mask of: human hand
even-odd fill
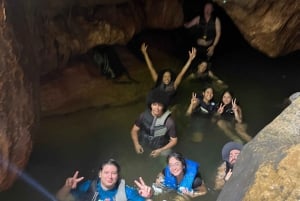
[[[142,43],[141,48],[142,53],[145,54],[147,53],[147,50],[148,46],[144,43]]]
[[[145,184],[144,179],[143,181],[142,177],[139,177],[139,180],[136,180],[134,181],[138,188],[138,191],[141,196],[145,198],[149,198],[151,197],[153,193],[152,188]]]
[[[193,106],[197,105],[199,100],[198,101],[197,94],[194,92],[192,92],[191,105]]]
[[[193,197],[194,193],[193,195],[193,191],[189,191],[187,188],[181,187],[180,186],[180,190],[183,195],[187,195],[188,196]]]
[[[196,56],[197,51],[196,48],[192,47],[191,51],[189,51],[189,59],[190,61],[194,59]]]
[[[208,47],[207,52],[207,56],[211,56],[210,57],[213,55],[215,46],[211,45],[213,46]]]
[[[233,98],[232,101],[232,109],[233,111],[237,111],[238,107],[236,103],[236,98]]]
[[[76,188],[78,183],[84,179],[84,177],[80,177],[78,178],[79,171],[76,171],[74,175],[72,176],[74,177],[70,177],[66,179],[66,181],[65,186],[71,189],[75,189]]]
[[[224,179],[226,182],[228,181],[232,174],[232,169],[229,169],[229,170]]]
[[[224,110],[225,104],[221,103],[217,111],[219,114],[222,114]]]
[[[160,155],[161,151],[160,149],[155,149],[157,150],[153,150],[150,154],[151,157],[155,158]]]
[[[143,147],[139,144],[136,144],[135,146],[135,150],[137,154],[142,154],[144,151]]]

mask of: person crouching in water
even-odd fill
[[[232,174],[233,168],[241,151],[243,147],[243,145],[239,143],[232,141],[225,144],[222,149],[222,155],[223,163],[219,166],[216,177],[215,181],[215,185],[214,189],[217,190],[218,190],[222,189],[226,181],[227,182],[229,180]]]
[[[158,89],[153,89],[149,94],[147,98],[147,102],[148,108],[142,113],[140,115],[135,122],[131,130],[131,136],[134,146],[135,150],[137,154],[144,154],[144,148],[150,148],[150,156],[155,158],[161,155],[167,155],[171,150],[177,143],[177,139],[175,125],[174,121],[171,116],[171,111],[167,110],[169,101],[168,96],[162,91]]]
[[[207,189],[201,177],[199,169],[199,163],[188,159],[184,158],[182,154],[178,152],[172,152],[167,157],[167,165],[158,175],[156,181],[152,186],[156,195],[161,193],[166,192],[174,191],[180,194],[189,198],[192,198],[204,195],[207,193]]]

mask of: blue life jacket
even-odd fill
[[[164,172],[165,174],[164,185],[169,188],[173,189],[179,192],[181,192],[181,189],[182,187],[190,191],[192,191],[192,188],[193,182],[198,172],[198,169],[200,165],[196,162],[188,159],[185,159],[186,165],[186,171],[182,180],[178,185],[177,182],[176,177],[172,175],[170,170],[169,166],[166,167]]]
[[[89,180],[79,186],[79,190],[82,192],[86,192],[87,193],[82,193],[76,196],[77,198],[77,200],[84,201],[101,201],[99,194],[101,194],[101,192],[104,192],[101,187],[100,184],[99,180]],[[127,198],[125,188],[125,182],[122,178],[119,183],[114,196],[114,200],[119,201],[127,201]],[[109,194],[113,193],[115,192],[112,192]]]

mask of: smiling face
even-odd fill
[[[168,85],[171,81],[171,73],[167,71],[167,72],[164,73],[162,79],[163,84]]]
[[[240,150],[233,149],[235,150],[231,150],[229,156],[228,162],[232,165],[234,165],[236,162],[237,158],[240,153]]]
[[[232,101],[232,96],[229,92],[225,92],[223,96],[222,97],[222,102],[226,105],[230,104]]]
[[[180,162],[182,161],[180,161],[174,157],[170,157],[168,163],[170,170],[171,174],[175,176],[176,177],[182,176],[184,173],[184,167],[182,163]]]
[[[113,189],[115,186],[118,180],[118,169],[115,165],[111,164],[107,164],[103,166],[102,171],[101,169],[99,173],[99,177],[101,180],[101,184],[102,188],[106,190]]]
[[[214,96],[213,91],[213,89],[212,88],[208,88],[202,93],[204,102],[206,102],[206,103],[212,100],[213,96]]]
[[[151,111],[152,115],[156,117],[160,117],[163,113],[164,106],[162,105],[164,104],[154,102],[154,103],[151,104]]]

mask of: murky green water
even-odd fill
[[[42,119],[39,132],[34,139],[34,148],[26,172],[28,173],[51,193],[55,193],[64,183],[66,177],[70,176],[78,169],[81,175],[91,179],[96,175],[99,164],[102,160],[112,157],[118,160],[122,167],[122,175],[129,184],[133,184],[133,180],[140,176],[144,177],[148,184],[153,182],[157,174],[165,164],[164,158],[152,159],[147,156],[136,155],[131,141],[130,130],[136,117],[145,109],[144,101],[123,107],[100,109],[90,109],[66,115],[50,117]],[[213,71],[227,83],[234,92],[242,107],[245,120],[248,124],[248,131],[253,136],[274,119],[282,110],[281,105],[284,99],[294,92],[300,90],[299,74],[300,68],[299,53],[276,59],[270,59],[247,47],[239,47],[242,49],[233,49],[219,53]],[[175,149],[189,158],[200,162],[201,173],[208,187],[212,188],[216,169],[222,160],[220,154],[223,144],[230,140],[216,128],[205,134],[202,142],[195,143],[191,141],[191,135],[186,131],[189,121],[184,116],[193,91],[199,91],[202,86],[198,83],[185,80],[179,88],[177,96],[178,106],[174,117],[178,128],[179,142]],[[42,201],[47,199],[32,187],[20,180],[8,191],[1,193],[1,201]],[[211,201],[216,200],[219,192],[209,191],[210,193],[196,200]],[[215,96],[218,100],[218,92]]]

